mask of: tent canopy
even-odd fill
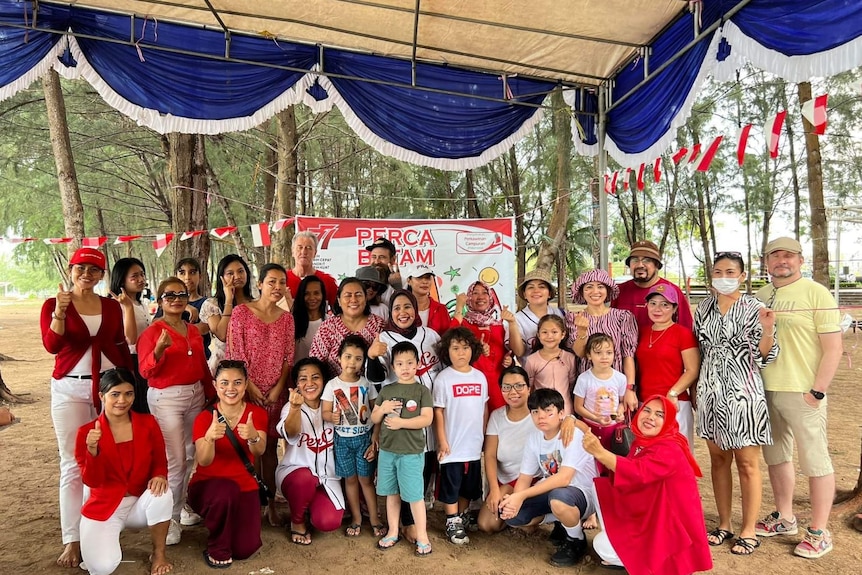
[[[114,107],[157,132],[217,133],[252,128],[291,104],[304,102],[318,112],[336,105],[359,136],[382,153],[407,161],[453,171],[480,166],[503,153],[538,122],[547,93],[560,84],[573,111],[572,129],[579,152],[597,154],[600,132],[607,134],[601,144],[625,167],[651,161],[671,144],[677,127],[685,122],[702,83],[711,74],[726,77],[747,61],[793,81],[837,73],[862,63],[862,2],[839,0],[569,0],[283,0],[267,2],[240,0],[84,0],[69,2],[0,0],[0,98],[12,96],[52,68],[67,77],[84,77]]]

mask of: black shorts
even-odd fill
[[[482,498],[482,488],[481,465],[480,460],[466,462],[457,462],[441,464],[438,479],[438,494],[437,499],[445,504],[456,504],[460,497],[470,501]]]

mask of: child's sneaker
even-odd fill
[[[468,509],[461,513],[462,523],[466,531],[473,532],[478,531],[478,512],[477,512]]]
[[[769,515],[757,522],[755,528],[756,535],[762,537],[770,537],[780,535],[795,535],[798,531],[798,526],[796,518],[791,521],[782,518],[778,511],[774,511]]]
[[[550,560],[550,564],[557,567],[563,567],[572,566],[580,562],[587,551],[587,544],[586,539],[577,539],[566,536],[566,540],[560,545],[558,549],[552,556]]]
[[[469,543],[469,538],[466,533],[462,517],[458,515],[446,519],[446,536],[451,543],[458,545],[463,545]]]
[[[830,552],[833,548],[831,533],[827,530],[819,530],[815,531],[808,527],[805,532],[803,540],[795,547],[794,552],[798,556],[811,559],[816,559]]]

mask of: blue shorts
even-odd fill
[[[579,511],[582,520],[595,511],[592,501],[580,488],[573,486],[569,486],[561,488],[555,488],[550,491],[525,500],[516,516],[505,521],[511,527],[521,527],[529,524],[538,517],[544,517],[551,512],[551,501],[556,500],[570,507],[576,507]]]
[[[455,504],[461,498],[471,501],[482,498],[481,460],[466,462],[454,462],[441,464],[438,476],[438,488],[437,499],[445,504]]]
[[[381,450],[378,456],[377,492],[379,496],[399,495],[403,501],[410,503],[422,501],[424,497],[424,486],[423,477],[425,453],[411,454],[398,454]]]
[[[366,460],[364,455],[371,442],[371,433],[355,436],[341,436],[336,433],[334,440],[334,447],[336,472],[340,477],[347,478],[354,476],[371,477],[374,469],[374,462]]]

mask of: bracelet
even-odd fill
[[[633,384],[627,384],[626,389],[629,391],[634,391],[635,389],[635,385]]]
[[[62,317],[58,316],[55,312],[52,312],[52,318],[59,321],[63,321],[67,318],[66,317],[64,314]]]
[[[206,436],[204,436],[203,439],[208,442],[212,444],[214,444],[214,440],[211,439]]]
[[[259,433],[256,438],[252,440],[247,440],[247,444],[249,445],[253,445],[258,443],[261,439],[261,435]]]

